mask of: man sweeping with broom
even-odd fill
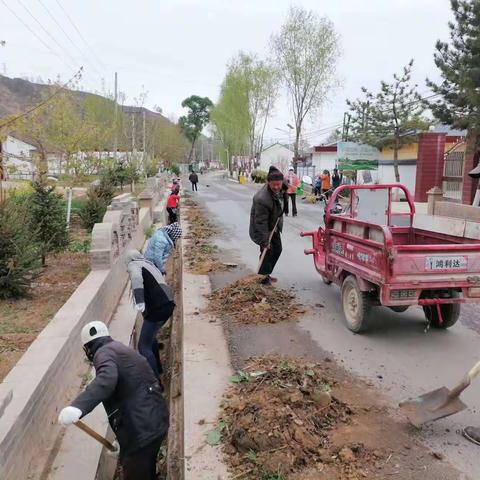
[[[257,273],[264,276],[262,283],[268,285],[277,280],[270,276],[282,252],[281,232],[283,225],[283,216],[285,203],[286,187],[283,174],[276,167],[271,166],[268,173],[266,185],[259,190],[254,196],[251,210],[249,234],[253,242],[260,246],[260,263]]]

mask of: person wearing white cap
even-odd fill
[[[159,383],[146,359],[132,348],[112,339],[106,325],[99,321],[92,321],[82,328],[81,339],[87,358],[93,363],[97,376],[72,403],[61,410],[58,420],[61,425],[70,425],[89,413],[99,404],[103,403],[111,427],[116,436],[120,448],[119,459],[122,466],[124,480],[156,480],[156,460],[162,442],[168,432],[169,418],[168,409]]]

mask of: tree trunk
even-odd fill
[[[398,132],[396,132],[395,135],[394,156],[393,160],[394,168],[395,179],[396,183],[400,183],[400,177],[398,161],[399,140],[398,136]]]
[[[295,174],[297,174],[298,163],[299,155],[299,141],[301,129],[301,124],[296,126],[295,140],[294,145],[294,151],[293,166]]]

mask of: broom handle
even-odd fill
[[[267,252],[269,247],[265,247],[262,252],[257,270],[257,274],[258,274],[261,268]],[[272,231],[270,232],[268,240],[268,246],[270,246],[271,241],[276,230],[280,219],[279,215]]]
[[[111,443],[105,438],[92,429],[83,422],[80,420],[73,424],[75,425],[80,429],[96,440],[103,445],[109,450],[114,453],[117,450],[112,443]]]

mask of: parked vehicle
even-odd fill
[[[343,310],[348,328],[355,332],[361,332],[368,328],[368,318],[372,307],[383,305],[397,312],[404,312],[412,305],[421,305],[429,325],[438,328],[448,328],[455,324],[459,316],[461,303],[480,302],[480,241],[429,231],[414,227],[415,207],[410,193],[404,185],[383,185],[339,186],[330,197],[325,216],[325,227],[320,226],[317,231],[302,232],[301,236],[312,236],[313,248],[305,249],[305,254],[313,255],[315,267],[327,284],[335,283],[341,287]],[[392,199],[397,198],[395,189],[400,189],[406,198],[407,211],[398,212],[392,211]]]

